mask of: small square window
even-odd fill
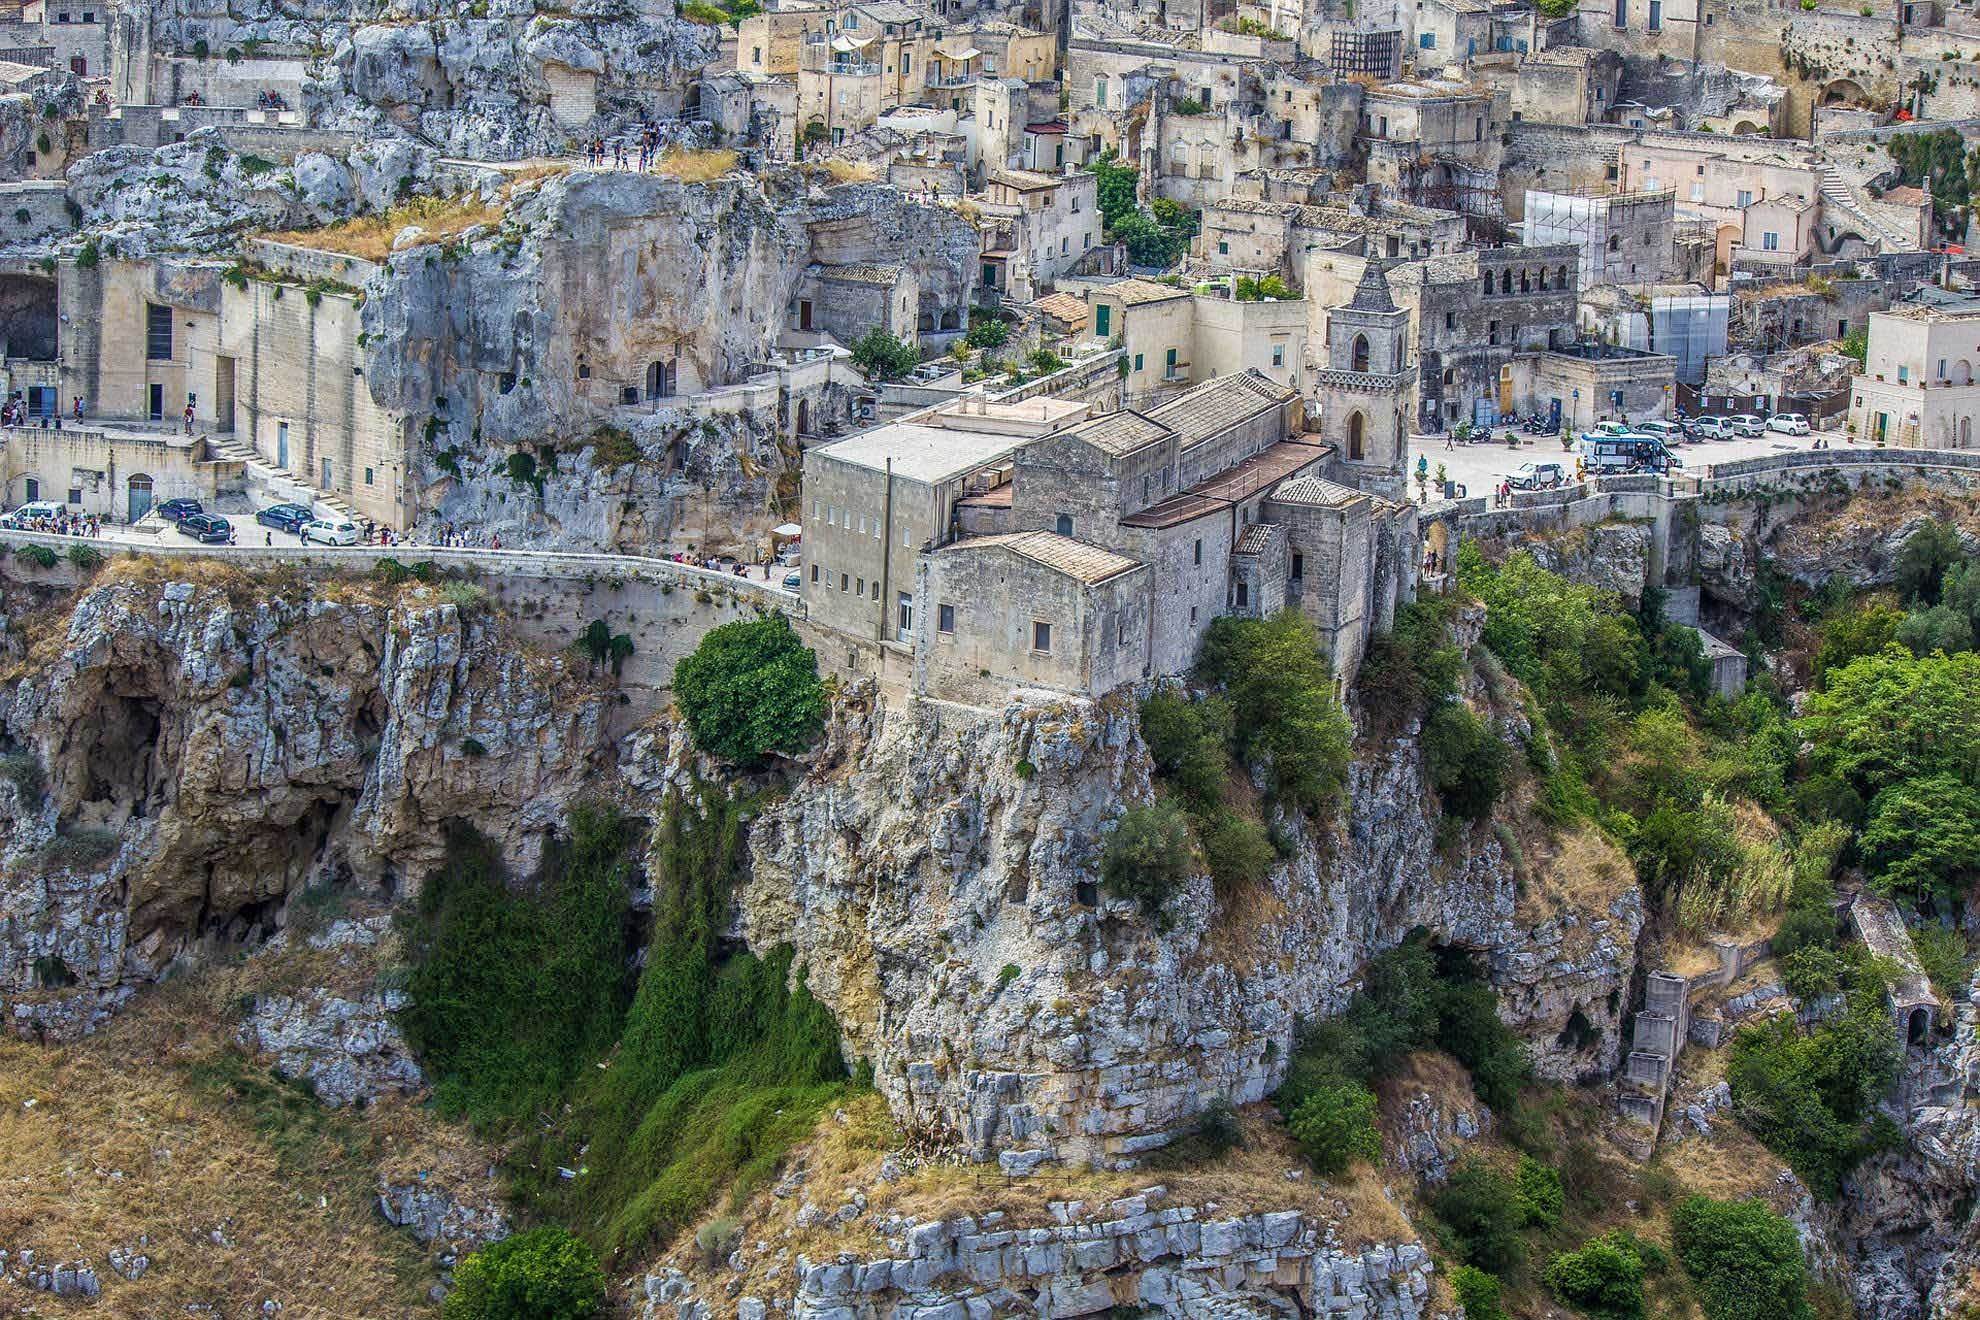
[[[82,492],[80,488],[70,488],[68,492],[67,504],[78,505],[82,502]]]
[[[953,634],[955,630],[954,609],[953,605],[945,603],[938,605],[938,632],[944,634]]]
[[[1033,641],[1032,650],[1037,653],[1049,654],[1051,650],[1051,623],[1042,621],[1033,621]]]

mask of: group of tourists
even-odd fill
[[[634,167],[632,163],[636,158],[636,168],[642,172],[649,170],[660,154],[660,130],[659,125],[649,122],[642,125],[635,133],[617,136],[609,140],[595,136],[585,147],[587,162],[594,166],[604,166],[609,162],[612,168],[623,170]]]
[[[20,517],[16,515],[8,515],[7,524],[19,530],[89,538],[101,536],[101,521],[97,514],[73,513],[63,509],[51,516]]]

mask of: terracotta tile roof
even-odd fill
[[[1088,309],[1084,300],[1070,293],[1054,293],[1034,301],[1031,305],[1045,315],[1074,328],[1083,328],[1089,321]]]
[[[1219,474],[1161,502],[1120,520],[1122,525],[1149,528],[1171,527],[1209,514],[1226,511],[1232,502],[1244,499],[1311,464],[1322,462],[1331,451],[1331,447],[1290,440],[1276,443]]]
[[[1341,507],[1369,498],[1364,492],[1312,475],[1294,477],[1281,483],[1270,497],[1276,502],[1304,504],[1332,507]]]
[[[1281,530],[1275,524],[1261,523],[1254,523],[1246,526],[1238,538],[1234,548],[1234,554],[1255,556],[1266,552],[1270,547],[1274,538]]]
[[[1097,288],[1094,292],[1112,296],[1128,307],[1190,296],[1189,290],[1146,280],[1130,278]]]

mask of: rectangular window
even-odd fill
[[[1779,236],[1777,232],[1767,231],[1762,234],[1762,246],[1764,251],[1779,251]]]
[[[1104,339],[1109,337],[1110,333],[1113,308],[1105,303],[1095,307],[1094,318],[1095,336]]]
[[[1138,373],[1144,369],[1144,354],[1136,353],[1133,358],[1133,370]]]
[[[810,568],[810,581],[815,584],[819,582],[820,578],[820,566],[814,563]]]
[[[850,575],[842,571],[840,575],[840,589],[842,593],[848,591],[850,587]]]
[[[1488,340],[1490,344],[1495,345],[1499,344],[1499,322],[1495,320],[1488,322]]]
[[[1897,384],[1908,384],[1908,366],[1900,365],[1897,370]]]
[[[1236,584],[1235,593],[1235,604],[1240,610],[1248,607],[1248,584],[1241,581]]]
[[[938,605],[938,632],[942,634],[953,635],[955,629],[954,606],[946,603]]]
[[[1165,354],[1165,374],[1171,377],[1176,375],[1178,363],[1178,350],[1174,348],[1168,348]]]
[[[1436,46],[1435,34],[1431,32],[1424,32],[1419,34],[1419,48],[1426,50],[1434,50]]]
[[[1202,542],[1200,538],[1194,541],[1193,550],[1193,563],[1200,566],[1202,562]]]
[[[173,356],[173,309],[168,306],[147,303],[147,361],[170,361]]]
[[[1271,351],[1271,365],[1276,368],[1284,366],[1285,349],[1283,345],[1274,344]]]
[[[1217,252],[1221,255],[1228,255],[1229,251],[1229,245],[1227,241],[1219,240]]]
[[[1615,0],[1614,26],[1620,29],[1627,27],[1628,0]]]
[[[370,467],[364,467],[364,484],[369,486],[374,484],[374,469]]]
[[[870,594],[870,598],[876,602],[880,600],[881,583],[876,578],[871,585]]]
[[[70,488],[68,492],[67,504],[78,505],[82,502],[82,492],[80,488]]]
[[[1946,376],[1946,359],[1939,359],[1937,366],[1937,376],[1942,379]]]
[[[1291,565],[1290,578],[1294,580],[1303,579],[1303,555],[1295,552],[1291,557]]]
[[[1750,189],[1738,189],[1736,193],[1736,205],[1740,208],[1744,208],[1752,204],[1753,195]]]
[[[1043,621],[1034,621],[1032,650],[1036,653],[1049,654],[1051,650],[1051,624]]]
[[[855,594],[859,594],[864,595],[866,590],[866,583],[864,577],[857,577],[855,580]]]
[[[1653,33],[1661,30],[1661,23],[1662,7],[1661,0],[1650,0],[1647,29]]]

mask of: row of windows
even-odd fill
[[[1031,627],[1031,649],[1034,654],[1050,655],[1052,648],[1052,625],[1049,621],[1033,620]],[[952,604],[942,603],[937,605],[937,631],[940,636],[953,637],[955,633],[955,609]]]
[[[852,510],[814,500],[812,514],[814,522],[822,518],[826,525],[853,531],[862,536],[870,535],[876,540],[881,539],[883,532],[881,520],[876,516],[861,514],[856,517]],[[908,527],[902,526],[902,546],[910,546],[912,534]]]
[[[1554,283],[1550,287],[1548,270],[1542,266],[1537,272],[1519,271],[1517,278],[1517,291],[1524,294],[1534,292],[1537,279],[1537,291],[1547,291],[1551,288],[1566,290],[1569,286],[1568,267],[1563,263],[1555,269],[1553,276]],[[1481,293],[1487,297],[1494,294],[1507,295],[1514,293],[1515,277],[1510,268],[1498,271],[1496,278],[1490,270],[1481,275]]]
[[[838,575],[838,590],[865,598],[869,596],[875,603],[881,599],[881,582],[876,578],[870,585],[864,577],[841,572]],[[813,563],[810,568],[810,583],[830,587],[831,573],[821,569],[821,565]]]

